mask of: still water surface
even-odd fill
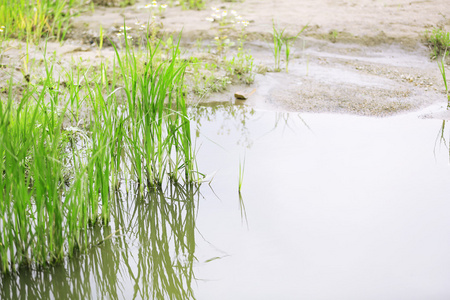
[[[139,196],[131,190],[117,195],[109,227],[94,230],[89,238],[99,244],[78,258],[68,260],[62,265],[43,271],[22,271],[19,276],[2,278],[0,282],[1,299],[134,299],[384,299],[450,299],[450,172],[448,144],[449,132],[444,132],[445,142],[440,139],[442,121],[420,119],[414,114],[385,118],[374,118],[326,114],[303,114],[263,112],[240,106],[202,107],[192,112],[198,130],[196,142],[199,170],[215,176],[210,185],[205,183],[199,188],[173,187]],[[238,194],[239,162],[245,160],[242,194]]]

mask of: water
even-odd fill
[[[1,299],[32,298],[107,299],[190,299],[450,299],[450,172],[448,148],[438,138],[443,121],[419,119],[413,114],[387,118],[374,118],[326,114],[294,114],[255,111],[243,106],[221,107],[202,107],[193,114],[199,129],[197,141],[199,169],[214,176],[211,185],[203,184],[200,189],[172,188],[137,197],[133,191],[118,194],[110,227],[94,229],[89,238],[99,244],[77,259],[68,260],[62,265],[42,271],[23,271],[18,277],[1,279]],[[245,170],[241,196],[238,192],[239,163],[245,158]]]

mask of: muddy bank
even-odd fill
[[[156,36],[161,37],[182,32],[182,45],[187,59],[191,55],[201,60],[205,57],[215,63],[220,63],[225,56],[229,58],[236,54],[238,39],[245,36],[244,47],[254,59],[256,76],[253,85],[233,85],[215,94],[204,96],[189,94],[190,104],[213,103],[232,103],[273,110],[346,113],[364,115],[386,116],[422,108],[432,104],[445,102],[444,86],[437,64],[429,58],[429,50],[424,44],[424,32],[438,26],[450,32],[450,16],[446,15],[446,5],[444,0],[426,1],[376,1],[372,0],[346,1],[247,0],[242,2],[210,1],[203,10],[183,10],[179,5],[156,11],[145,7],[150,1],[137,1],[134,5],[123,7],[99,6],[93,10],[86,10],[73,19],[69,38],[62,46],[57,43],[47,43],[47,53],[54,53],[59,66],[68,67],[72,61],[80,61],[88,68],[90,64],[94,66],[102,59],[112,60],[114,56],[111,41],[119,46],[124,43],[119,28],[126,23],[135,42],[147,33],[140,27],[149,21]],[[272,37],[272,21],[292,35],[308,23],[308,28],[294,44],[289,73],[284,70],[285,61],[281,63],[282,72],[271,72],[274,68]],[[2,54],[2,65],[15,65],[13,72],[1,72],[2,83],[12,76],[15,82],[26,84],[26,71],[21,63],[26,48],[23,43],[13,42]],[[234,11],[249,23],[243,31],[219,26],[218,20],[211,21],[205,20],[212,15],[211,6],[229,12]],[[215,36],[225,35],[234,43],[225,54],[217,53]],[[250,91],[257,89],[247,101],[235,100],[233,96],[236,91]],[[41,66],[44,46],[40,45],[31,54]],[[105,35],[103,49],[99,52],[100,27]]]
[[[154,13],[153,21],[165,32],[175,33],[183,31],[183,40],[188,47],[194,48],[195,42],[201,41],[205,45],[213,45],[215,36],[220,34],[217,20],[211,23],[205,19],[211,15],[210,6],[229,11],[234,10],[250,23],[245,30],[247,46],[262,74],[256,76],[255,84],[250,87],[240,86],[231,88],[224,93],[216,94],[199,102],[234,102],[234,91],[258,89],[247,101],[236,102],[259,108],[293,111],[334,112],[382,116],[418,109],[445,100],[442,81],[436,62],[429,60],[429,51],[424,44],[424,32],[437,26],[450,31],[450,19],[445,13],[445,1],[368,1],[296,1],[292,0],[272,1],[247,0],[243,2],[211,2],[201,11],[183,10],[179,7],[170,7],[161,14]],[[112,34],[126,19],[129,24],[137,20],[148,20],[151,10],[144,8],[145,0],[127,8],[102,8],[74,19],[74,36],[94,41],[100,24]],[[287,34],[294,34],[308,23],[308,28],[294,46],[295,58],[290,62],[291,68],[289,74],[285,72],[274,73],[261,71],[273,69],[274,62],[271,42],[273,21],[281,28],[286,28]],[[242,32],[227,30],[228,37],[237,38]],[[199,99],[191,99],[191,103],[198,103]]]
[[[414,51],[406,51],[400,47],[383,45],[375,47],[347,44],[332,44],[323,42],[297,52],[297,57],[290,65],[289,72],[267,73],[256,77],[257,92],[244,103],[271,109],[279,108],[290,111],[329,112],[352,113],[350,114],[385,116],[422,108],[435,103],[445,102],[446,97],[442,80],[436,62],[428,59],[428,50],[423,45]],[[266,64],[272,63],[267,59]],[[257,49],[252,52],[257,54]]]
[[[290,34],[294,34],[305,25],[309,25],[306,35],[314,38],[329,39],[335,42],[347,42],[358,43],[371,46],[393,42],[414,48],[423,37],[425,30],[440,27],[450,31],[450,16],[447,8],[448,4],[446,0],[418,1],[399,0],[394,2],[381,0],[337,1],[321,0],[317,1],[297,0],[246,0],[241,2],[224,1],[209,1],[204,10],[184,10],[179,6],[169,7],[161,12],[144,7],[151,1],[137,1],[135,5],[122,8],[118,7],[104,7],[96,8],[94,12],[86,12],[74,20],[72,36],[78,38],[90,33],[94,35],[98,30],[100,25],[107,29],[123,25],[124,19],[130,24],[136,20],[149,21],[155,21],[167,32],[178,32],[183,31],[184,38],[195,40],[199,38],[206,39],[216,37],[217,21],[211,23],[205,19],[211,16],[211,6],[229,11],[234,10],[250,23],[246,31],[249,40],[271,39],[272,21],[276,23]],[[153,20],[149,14],[156,16]]]

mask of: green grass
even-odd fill
[[[447,53],[445,51],[441,59],[438,63],[438,66],[441,73],[442,78],[444,83],[444,87],[446,92],[447,100],[447,109],[450,108],[450,97],[447,80],[446,76],[445,65],[445,60]]]
[[[93,227],[109,224],[111,202],[116,191],[138,185],[141,194],[150,189],[161,190],[163,186],[184,186],[188,189],[199,181],[191,137],[191,122],[188,116],[185,96],[189,90],[185,82],[186,69],[195,65],[181,58],[180,44],[170,37],[163,41],[157,39],[154,34],[136,49],[131,45],[125,29],[120,47],[114,45],[115,59],[102,61],[99,65],[87,67],[80,61],[72,61],[71,67],[63,67],[54,56],[50,58],[45,52],[41,63],[29,58],[28,49],[48,35],[62,41],[69,27],[70,9],[81,3],[76,0],[45,0],[33,2],[0,0],[2,39],[19,38],[27,42],[27,53],[23,60],[24,82],[14,81],[12,75],[7,89],[0,94],[0,268],[3,273],[13,272],[21,266],[38,267],[58,262],[93,245],[89,235]],[[221,60],[221,65],[197,63],[215,72],[219,70],[224,76],[214,76],[204,87],[220,90],[233,81],[251,83],[253,79],[253,59],[240,45],[236,55]],[[199,8],[202,1],[189,1],[189,8]],[[100,28],[99,53],[103,47],[103,29]]]
[[[141,58],[127,42],[126,42],[124,54],[121,58],[118,51],[115,47],[120,72],[127,75],[122,77],[124,84],[124,90],[126,97],[127,116],[126,139],[130,160],[134,167],[134,173],[138,182],[153,185],[162,185],[164,174],[169,174],[170,180],[179,181],[182,172],[186,183],[193,182],[195,175],[191,145],[190,122],[187,116],[184,88],[184,80],[186,63],[179,58],[180,53],[179,44],[173,45],[169,52],[169,59],[164,61],[158,60],[159,43],[154,45],[148,41],[146,51]]]
[[[37,266],[62,261],[64,257],[89,247],[87,232],[91,226],[108,223],[111,197],[122,183],[129,184],[138,183],[141,192],[147,188],[180,183],[190,185],[198,181],[191,141],[190,121],[187,115],[184,86],[186,63],[180,59],[179,44],[174,44],[169,51],[169,60],[161,60],[162,52],[158,45],[148,41],[144,52],[136,50],[126,42],[123,52],[115,48],[116,56],[113,62],[102,62],[97,69],[85,70],[78,65],[58,72],[50,58],[44,56],[43,75],[39,69],[31,76],[42,76],[26,84],[19,98],[11,79],[8,92],[0,96],[0,263],[2,272],[12,272],[22,265]]]
[[[446,31],[439,29],[441,28],[434,28],[431,33],[427,31],[425,35],[426,35],[427,42],[432,52],[430,54],[432,58],[436,58],[440,56],[449,51],[450,51],[450,32],[444,32]]]
[[[206,4],[206,0],[181,0],[179,2],[183,9],[193,9],[200,10],[204,8]]]
[[[280,30],[276,27],[274,21],[272,26],[273,32],[273,53],[275,61],[275,66],[274,70],[278,72],[282,69],[280,67],[281,61],[281,55],[284,42],[284,33],[285,29]]]
[[[56,112],[58,98],[51,94],[48,102],[44,102],[44,95],[48,92],[52,82],[49,78],[44,84],[40,93],[35,87],[31,87],[19,103],[14,103],[11,92],[6,102],[2,101],[0,111],[0,169],[2,173],[0,181],[1,235],[0,241],[1,268],[3,272],[9,271],[11,266],[13,270],[19,265],[44,264],[48,262],[57,262],[62,260],[65,254],[65,244],[68,237],[73,236],[71,219],[64,219],[69,207],[76,196],[66,190],[64,161],[67,159],[65,150],[68,143],[67,135],[61,131],[65,107],[60,112]],[[84,201],[83,196],[75,201]],[[32,99],[37,91],[37,99]]]
[[[81,4],[81,0],[0,0],[0,25],[4,26],[3,33],[3,38],[16,38],[33,42],[38,42],[44,36],[54,37],[58,40],[63,40],[69,28],[69,23],[73,10],[77,5]]]
[[[240,195],[242,187],[244,177],[245,163],[245,155],[243,161],[240,160],[239,162],[239,166],[238,183],[238,191]]]
[[[285,60],[285,69],[288,73],[288,68],[291,55],[291,48],[293,44],[302,33],[306,29],[308,25],[305,25],[295,36],[289,37],[285,35],[285,29],[277,29],[274,21],[272,26],[273,32],[272,31],[273,39],[273,53],[275,61],[275,65],[274,70],[277,72],[281,71],[281,57],[283,48],[284,46]]]

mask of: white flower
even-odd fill
[[[161,8],[166,9],[167,8],[167,4],[163,4],[162,6],[161,4]]]
[[[210,22],[214,22],[214,18],[212,17],[207,17],[206,20]]]

